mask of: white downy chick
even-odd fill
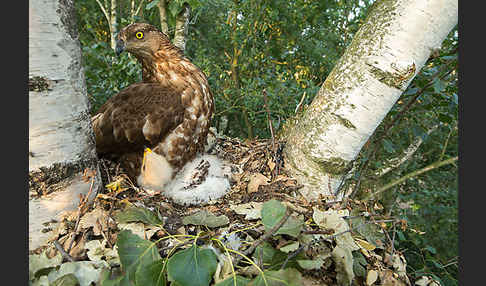
[[[231,168],[225,164],[221,159],[214,155],[204,154],[198,156],[194,159],[186,164],[178,173],[175,177],[164,189],[164,195],[171,198],[176,203],[184,205],[190,205],[203,204],[221,197],[227,193],[230,189],[229,177],[231,176]]]
[[[137,179],[137,182],[139,186],[146,190],[150,190],[159,192],[163,190],[165,185],[171,180],[173,173],[173,168],[169,163],[164,156],[157,154],[153,152],[147,147],[144,151],[144,155],[140,174]]]
[[[170,198],[176,203],[184,205],[189,205],[202,204],[220,198],[230,190],[230,184],[228,179],[231,175],[231,168],[225,165],[221,159],[214,155],[203,154],[198,156],[184,166],[172,180],[173,169],[164,156],[157,154],[146,148],[142,165],[141,173],[137,179],[138,185],[148,192],[152,191],[163,192],[163,195]]]

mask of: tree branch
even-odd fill
[[[445,155],[446,149],[448,145],[449,140],[452,133],[456,128],[457,126],[457,122],[455,127],[454,125],[453,129],[452,127],[448,135],[444,144],[444,146],[442,150],[441,154],[439,158],[439,161],[442,160],[443,156]]]
[[[455,162],[458,158],[458,156],[456,156],[446,160],[433,163],[419,170],[417,170],[406,175],[380,188],[375,192],[369,195],[365,200],[365,201],[370,199],[378,194],[383,192],[398,184],[402,183],[408,179],[429,171],[440,167],[444,165],[451,164]]]
[[[350,199],[356,194],[361,182],[362,176],[368,166],[370,161],[374,158],[381,144],[379,144],[387,135],[389,130],[393,127],[410,108],[413,104],[417,102],[418,97],[425,92],[428,87],[432,86],[438,76],[446,69],[447,65],[445,65],[431,77],[428,83],[419,90],[412,99],[410,99],[406,106],[405,105],[390,123],[385,125],[383,133],[378,139],[374,141],[374,146],[373,150],[369,153],[370,155],[366,161],[362,165],[359,172],[359,176],[356,184],[353,191],[350,195]],[[444,78],[456,69],[452,68],[439,78],[441,79]]]
[[[96,1],[100,7],[107,20],[108,24],[110,24],[110,17],[107,12],[105,8],[102,3],[98,0],[96,0]]]
[[[274,227],[269,230],[258,239],[258,240],[254,241],[252,245],[242,253],[246,256],[248,256],[255,251],[256,247],[273,235],[287,220],[289,217],[291,213],[290,207],[286,207],[286,212],[284,216]],[[241,259],[241,256],[238,256],[235,260],[234,265],[237,265]]]
[[[417,136],[413,142],[408,146],[406,150],[404,150],[402,156],[393,158],[388,160],[384,163],[385,167],[375,172],[375,176],[380,177],[397,168],[410,159],[415,153],[419,148],[423,142],[423,138],[421,136]],[[427,131],[427,135],[428,135],[437,129],[439,125],[435,125]]]
[[[144,0],[141,0],[141,1],[138,7],[135,12],[134,16],[139,14],[139,13],[144,2]]]

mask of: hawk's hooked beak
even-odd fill
[[[119,39],[116,42],[116,46],[115,50],[116,56],[119,56],[125,49],[125,42]]]

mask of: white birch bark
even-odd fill
[[[116,42],[117,22],[117,10],[116,12],[117,4],[117,0],[111,0],[110,18],[109,22],[110,30],[110,39],[111,47],[114,51],[116,47]]]
[[[96,172],[91,199],[93,198],[101,183],[91,125],[83,70],[81,64],[81,54],[75,22],[75,14],[73,0],[64,1],[48,0],[29,0],[29,81],[34,77],[43,77],[49,85],[49,90],[29,91],[29,249],[34,249],[44,244],[53,232],[42,232],[44,222],[48,222],[54,219],[59,220],[63,212],[76,210],[79,202],[79,194],[87,194],[91,185],[90,181],[86,182],[81,178],[84,170],[89,169]],[[49,195],[39,196],[38,191],[48,191]],[[50,228],[55,229],[56,224],[50,224]]]
[[[130,15],[131,23],[135,22],[134,21],[135,11],[135,0],[131,0],[130,3]]]
[[[173,44],[179,48],[184,51],[185,50],[187,34],[188,32],[188,28],[190,12],[190,6],[186,3],[184,3],[181,12],[177,15],[176,19],[174,36],[173,40]]]
[[[157,5],[159,10],[160,21],[161,27],[161,31],[168,36],[169,36],[168,25],[167,14],[166,1],[164,0],[160,0]]]
[[[101,0],[96,0],[106,19],[109,27],[110,35],[110,45],[113,50],[115,50],[116,46],[116,24],[117,20],[116,5],[117,5],[116,0],[111,0],[111,6],[109,10],[108,9],[108,2],[105,0],[105,5],[104,5],[99,1]]]
[[[287,144],[285,149],[286,165],[289,170],[305,187],[300,191],[306,198],[316,199],[321,195],[330,200],[338,200],[347,195],[336,192],[344,176],[362,147],[414,77],[420,70],[432,52],[440,47],[441,43],[457,23],[458,17],[458,0],[378,0],[373,6],[366,21],[355,35],[349,47],[326,79],[312,103],[302,116],[289,123],[284,133]]]
[[[135,0],[131,0],[131,6],[130,11],[131,23],[135,22],[135,15],[136,17],[139,13],[141,9],[144,2],[144,0],[141,0],[139,3],[138,9],[137,7],[135,10]]]
[[[135,22],[135,16],[137,16],[141,9],[144,2],[144,0],[141,0],[139,4],[137,9],[135,9],[135,0],[132,0],[130,6],[130,21],[131,23]]]

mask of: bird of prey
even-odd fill
[[[108,155],[118,158],[130,177],[135,178],[139,185],[161,189],[189,160],[191,160],[204,149],[214,107],[213,96],[204,73],[187,58],[180,49],[173,45],[167,36],[152,25],[144,23],[133,23],[122,29],[117,35],[116,55],[126,51],[135,56],[142,66],[142,81],[129,85],[102,105],[92,118],[92,122],[98,155]],[[149,148],[152,152],[144,155],[145,148]]]

